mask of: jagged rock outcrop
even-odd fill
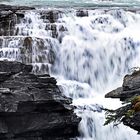
[[[74,107],[70,105],[73,101],[71,99],[66,97],[60,92],[59,88],[56,84],[56,78],[51,77],[47,74],[41,75],[35,75],[31,73],[32,69],[32,66],[23,64],[19,62],[0,61],[0,139],[3,140],[56,140],[61,139],[59,140],[69,139],[78,136],[78,125],[80,121],[80,117],[79,119],[74,112]]]
[[[122,101],[128,103],[130,103],[129,104],[118,109],[118,113],[117,111],[116,115],[119,116],[119,114],[123,114],[121,117],[123,117],[122,122],[126,125],[140,132],[140,103],[138,99],[139,99],[140,91],[140,70],[136,71],[135,70],[132,74],[128,75],[125,76],[124,79],[122,87],[117,88],[117,89],[110,92],[105,95],[106,98],[118,98]],[[120,112],[121,110],[121,113]]]
[[[135,72],[129,75],[126,75],[124,78],[123,84],[122,87],[117,88],[117,89],[110,92],[105,95],[106,98],[120,98],[121,101],[125,100],[134,96],[140,95],[140,71],[135,71]]]

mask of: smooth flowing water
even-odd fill
[[[1,42],[0,53],[0,58],[2,59],[17,60],[26,63],[31,63],[34,67],[33,73],[49,73],[57,78],[58,83],[62,88],[62,92],[67,96],[73,98],[73,105],[77,106],[76,113],[83,118],[79,126],[79,130],[82,135],[77,139],[82,140],[136,140],[140,139],[136,132],[122,124],[116,127],[112,124],[107,126],[103,126],[105,119],[105,115],[101,108],[104,107],[115,109],[121,105],[120,100],[106,99],[104,97],[105,93],[121,85],[123,76],[133,67],[140,66],[139,59],[140,61],[140,34],[139,30],[140,24],[140,16],[139,12],[132,12],[121,9],[106,9],[85,10],[85,16],[81,17],[78,16],[76,10],[72,9],[67,10],[62,8],[60,9],[52,9],[58,12],[56,22],[51,23],[43,16],[48,10],[43,9],[25,12],[25,17],[16,25],[15,36],[4,36],[0,37]],[[112,1],[119,4],[120,0]],[[86,4],[90,0],[83,0]],[[135,3],[139,3],[139,1],[132,1]],[[127,1],[129,5],[131,1]],[[98,1],[94,0],[93,3]]]

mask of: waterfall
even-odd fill
[[[127,127],[122,124],[116,127],[112,124],[107,126],[103,126],[105,120],[104,113],[101,108],[105,107],[114,109],[121,105],[120,101],[111,99],[105,99],[104,96],[107,92],[121,85],[123,76],[133,67],[140,66],[139,59],[140,61],[140,34],[139,30],[140,22],[140,14],[136,12],[127,11],[119,9],[114,9],[110,10],[106,9],[102,10],[77,10],[71,9],[67,10],[61,9],[53,9],[53,11],[49,9],[40,9],[32,11],[24,12],[24,17],[19,20],[16,25],[14,34],[10,36],[0,36],[0,60],[16,60],[25,63],[34,65],[33,73],[49,73],[57,78],[58,83],[65,95],[73,99],[73,105],[77,106],[76,113],[83,118],[79,126],[79,130],[82,136],[76,139],[83,140],[125,140],[140,139],[136,132]]]

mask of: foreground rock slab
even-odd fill
[[[73,101],[69,98],[68,98],[61,94],[59,88],[56,84],[56,79],[46,74],[44,75],[35,75],[31,73],[32,66],[23,64],[18,62],[0,61],[0,140],[54,140],[59,139],[61,140],[73,138],[78,136],[78,125],[81,119],[77,117],[74,113],[74,107],[70,105]]]

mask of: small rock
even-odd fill
[[[76,11],[76,16],[81,17],[89,16],[88,15],[88,11],[80,10],[78,11]]]

